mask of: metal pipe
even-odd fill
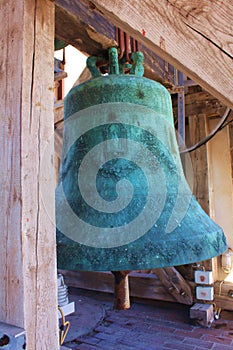
[[[185,144],[185,103],[184,84],[184,74],[180,72],[178,72],[178,84],[180,88],[180,89],[178,93],[178,140],[180,148],[183,149]]]
[[[129,63],[131,60],[131,54],[134,52],[139,51],[139,45],[138,41],[129,36],[130,35],[119,28],[116,27],[116,32],[115,37],[119,47],[119,54],[118,59],[121,60],[124,56],[125,54],[126,61]]]

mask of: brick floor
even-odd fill
[[[189,314],[189,307],[180,304],[158,303],[153,302],[152,305],[136,303],[132,303],[130,310],[118,311],[110,309],[106,311],[104,318],[96,325],[90,333],[81,336],[66,345],[72,349],[79,350],[117,350],[175,350],[233,350],[233,313],[225,313],[228,317],[224,318],[224,311],[220,319],[212,324],[211,328],[204,328],[190,323]]]

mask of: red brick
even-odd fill
[[[141,335],[138,339],[138,343],[144,343],[154,345],[152,344],[162,345],[160,346],[164,345],[164,344],[167,340],[167,338],[160,337],[156,336],[157,337],[146,338],[146,337]]]
[[[172,323],[174,324],[169,323],[169,326],[172,326],[176,328],[177,329],[185,330],[189,331],[193,331],[194,330],[194,326],[193,326],[189,324],[178,322],[176,323]]]
[[[231,345],[215,344],[213,348],[213,350],[232,350],[233,348],[233,346]]]
[[[80,339],[80,338],[77,340],[81,341],[81,342],[86,344],[95,345],[99,342],[100,342],[100,339],[92,337],[87,337]]]
[[[118,342],[109,343],[109,342],[102,340],[100,344],[98,345],[98,349],[115,350],[135,350],[135,348],[134,346],[124,345],[126,344],[121,344]]]
[[[207,335],[212,335],[216,336],[221,335],[223,334],[223,330],[222,329],[208,328],[198,327],[198,328],[197,327],[192,331],[196,334],[199,334],[200,336]]]
[[[97,348],[88,344],[80,344],[82,345],[78,345],[77,349],[76,347],[75,350],[96,350]]]
[[[196,349],[196,345],[193,346],[193,345],[184,344],[180,343],[176,343],[170,342],[172,343],[165,343],[165,345],[164,343],[165,349],[168,348],[174,350],[194,350]]]
[[[188,318],[188,307],[180,305],[173,308],[169,303],[162,308],[152,305],[132,304],[131,309],[126,311],[107,311],[107,315],[101,323],[95,327],[93,332],[86,336],[80,337],[75,341],[80,342],[76,344],[72,343],[72,350],[233,350],[233,322],[222,318],[220,322],[214,322],[211,328],[205,328],[190,324]],[[91,315],[86,316],[91,317]]]
[[[98,333],[101,332],[109,334],[111,334],[115,332],[114,329],[113,329],[110,327],[99,326],[94,329],[94,331]]]
[[[111,350],[116,350],[116,345],[114,344],[108,343],[110,342],[101,341],[101,342],[97,348],[95,349],[98,350],[96,349],[100,350],[98,349]]]
[[[180,336],[172,334],[171,335],[169,334],[159,333],[153,336],[152,334],[151,340],[154,340],[154,342],[158,341],[156,340],[165,342],[167,341],[182,342],[184,338]],[[140,339],[144,339],[148,336],[147,335],[143,335],[143,336],[144,337],[140,336]]]
[[[226,345],[230,345],[232,341],[231,339],[221,336],[209,335],[204,334],[202,337],[203,340],[210,341],[214,343],[220,343]]]
[[[114,342],[118,340],[119,336],[116,337],[114,334],[98,333],[95,336],[96,338],[100,340],[100,339],[103,340],[109,340],[109,342]]]
[[[187,330],[178,330],[180,329],[176,330],[174,334],[180,336],[184,338],[189,337],[193,338],[200,339],[200,334]]]
[[[168,326],[162,324],[161,326],[160,324],[154,325],[149,325],[148,323],[147,327],[150,331],[161,332],[173,333],[177,330],[176,329],[175,327],[170,327],[170,325]]]
[[[212,349],[213,345],[213,342],[206,341],[199,339],[199,340],[195,338],[195,339],[190,337],[189,338],[185,338],[183,342],[185,344],[195,345],[201,347],[203,348],[201,349]]]

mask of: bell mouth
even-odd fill
[[[107,271],[148,269],[186,264],[209,259],[227,250],[225,238],[220,228],[206,215],[193,196],[186,182],[182,169],[174,129],[163,116],[144,106],[140,106],[129,103],[106,103],[79,111],[66,120],[63,148],[63,156],[59,183],[56,192],[57,239],[58,253],[58,267],[63,269]]]

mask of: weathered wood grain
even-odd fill
[[[232,187],[233,185],[233,122],[231,122],[231,124],[229,126],[229,132],[230,146],[231,162],[231,166],[232,182]],[[232,117],[231,117],[233,121],[233,114],[232,112]]]
[[[92,2],[96,7],[95,11],[99,12],[104,15],[107,19],[123,29],[140,41],[147,47],[180,70],[228,106],[233,108],[233,86],[232,81],[233,73],[233,51],[232,21],[233,5],[231,0],[222,1],[218,0],[211,2],[207,0],[186,1],[172,0],[153,1],[128,0],[127,4],[122,0],[117,1],[113,0],[93,0]]]
[[[91,3],[86,3],[83,1],[79,1],[71,2],[67,0],[56,0],[55,15],[55,33],[56,37],[72,45],[81,51],[89,55],[98,55],[102,54],[107,55],[107,49],[112,46],[116,46],[117,44],[115,40],[115,25],[109,21],[100,13],[95,11]],[[162,58],[157,56],[155,53],[141,45],[140,50],[143,51],[145,58],[145,76],[158,81],[164,84],[168,87],[172,86],[174,82],[174,68],[165,62]]]
[[[89,22],[95,14],[88,8],[88,6],[83,5],[81,1],[76,8],[76,6],[73,7],[71,2],[66,1],[58,1],[56,8],[56,23],[55,27],[56,37],[76,47],[81,51],[85,53],[86,52],[91,55],[98,55],[106,52],[107,49],[112,46],[116,46],[115,37],[114,26],[108,22],[101,25],[101,21],[98,21],[98,13],[96,18],[99,24],[98,31],[95,30],[95,28],[90,26]],[[72,7],[72,14],[68,9]],[[106,26],[106,23],[110,25]]]
[[[171,294],[176,301],[185,304],[191,305],[193,302],[193,298],[191,289],[189,285],[177,270],[173,267],[168,267],[166,268],[154,269],[153,271],[157,276],[169,294]]]
[[[206,115],[206,117],[221,117],[224,113],[226,109],[226,106],[220,101],[205,91],[194,92],[190,91],[192,92],[188,92],[185,96],[185,113],[186,117],[189,117],[201,115]],[[178,113],[177,106],[177,99],[173,99],[173,113],[176,118]],[[199,140],[195,141],[198,142]]]
[[[48,148],[48,141],[53,134],[53,69],[54,3],[48,0],[26,0],[13,2],[5,1],[0,3],[0,26],[2,30],[0,65],[1,69],[0,110],[1,121],[0,126],[0,157],[1,163],[0,196],[1,207],[0,220],[2,244],[0,246],[0,275],[1,279],[0,290],[0,320],[25,328],[27,345],[27,349],[58,349],[57,290],[56,265],[56,248],[54,222],[54,184],[52,159],[53,143]]]
[[[169,294],[160,281],[154,274],[150,273],[145,273],[131,272],[129,276],[130,296],[145,299],[150,299],[177,302],[171,294]],[[84,289],[93,290],[110,293],[114,293],[114,280],[113,276],[111,272],[99,272],[75,271],[59,270],[64,275],[67,286],[74,287]]]
[[[233,195],[231,167],[230,137],[229,128],[225,127],[212,138],[207,144],[208,167],[209,187],[210,213],[211,218],[216,221],[217,224],[222,227],[226,237],[228,245],[231,249],[233,246]],[[210,118],[206,120],[206,126],[208,133],[215,128],[220,121],[216,118]]]
[[[1,120],[0,125],[0,167],[1,171],[0,182],[0,201],[1,205],[0,220],[1,233],[0,256],[0,320],[4,322],[13,323],[21,327],[24,326],[23,317],[23,282],[22,259],[21,238],[21,190],[20,167],[20,116],[21,112],[20,95],[22,64],[22,55],[16,55],[16,52],[20,52],[19,42],[22,42],[22,33],[19,29],[18,19],[22,18],[23,14],[23,7],[18,5],[16,10],[14,5],[6,2],[0,2],[0,23],[1,33],[6,33],[0,37],[1,48],[0,65],[0,116]]]
[[[207,214],[209,214],[209,193],[208,184],[209,186],[208,179],[208,165],[206,144],[196,150],[190,153],[192,163],[193,181],[193,193],[198,202]],[[205,119],[205,115],[201,114],[196,115],[189,116],[189,125],[190,145],[194,145],[206,137]]]

